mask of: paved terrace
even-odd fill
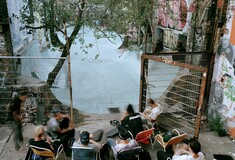
[[[206,155],[206,159],[208,160],[212,160],[213,158],[213,154],[227,154],[233,156],[234,159],[235,157],[235,142],[231,140],[227,137],[219,137],[213,132],[207,131],[207,127],[203,124],[199,138],[199,140],[202,145],[202,150]],[[13,139],[11,135],[11,131],[9,127],[5,126],[0,128],[0,154],[1,152],[0,159],[3,160],[24,160],[27,149],[26,145],[28,141],[33,135],[33,131],[34,125],[32,124],[27,124],[24,128],[24,139],[23,150],[19,152],[15,151],[14,148]],[[109,124],[109,121],[113,119],[118,119],[121,117],[120,113],[118,114],[93,115],[89,117],[85,118],[84,122],[81,122],[76,128],[76,130],[86,130],[90,132],[92,132],[100,128],[104,129],[106,133],[107,132],[113,128],[115,128]],[[163,149],[156,141],[154,148],[153,150],[151,146],[146,146],[146,147],[149,151],[152,158],[152,160],[157,160],[156,156],[156,152]],[[104,143],[106,139],[105,135],[102,140]],[[60,159],[65,160],[65,158],[61,156]]]

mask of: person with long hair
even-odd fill
[[[161,114],[161,109],[162,111],[161,105],[153,100],[154,99],[149,98],[147,101],[148,104],[151,108],[151,110],[147,109],[145,109],[143,113],[144,113],[144,116],[151,125],[151,126],[155,126],[153,127],[157,128],[156,123],[155,125],[157,117]]]
[[[135,112],[132,105],[130,104],[129,104],[126,109],[126,111],[122,119],[121,118],[121,123],[125,128],[131,132],[134,138],[135,138],[135,137],[139,132],[144,130],[143,127],[141,116],[140,114]]]

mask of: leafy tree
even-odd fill
[[[67,57],[71,46],[76,38],[82,26],[87,26],[94,29],[94,35],[98,38],[107,38],[110,40],[115,37],[114,32],[118,34],[123,39],[122,35],[127,33],[131,26],[136,29],[136,36],[132,37],[134,43],[131,46],[141,45],[146,29],[141,31],[141,27],[144,28],[148,25],[150,26],[152,11],[151,13],[152,1],[150,0],[77,0],[24,0],[24,4],[21,15],[26,28],[29,28],[35,30],[43,28],[50,38],[50,43],[55,47],[62,49],[61,57]],[[49,73],[47,81],[48,85],[52,85],[65,60],[60,59],[54,69]],[[62,43],[58,37],[59,33],[64,35],[66,42]],[[83,45],[84,41],[82,37],[78,37]],[[69,27],[69,33],[67,32]]]

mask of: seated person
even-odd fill
[[[121,151],[125,151],[132,150],[136,147],[138,146],[138,144],[134,139],[130,139],[130,135],[126,129],[120,126],[119,127],[119,131],[118,135],[120,139],[121,140],[116,140],[109,138],[107,140],[107,145],[111,147],[112,148],[113,148],[114,157],[117,158],[117,154]]]
[[[172,158],[172,160],[205,160],[204,154],[201,151],[201,146],[199,142],[195,139],[190,139],[188,144],[188,148],[187,149],[183,148],[177,150],[177,149],[175,150],[174,155]]]
[[[162,109],[160,104],[155,102],[154,100],[150,98],[149,100],[148,98],[148,105],[152,108],[151,110],[147,109],[145,109],[143,113],[145,118],[146,118],[152,127],[153,125],[156,129],[156,125],[155,123],[157,118],[160,114]]]
[[[101,144],[97,142],[92,139],[92,134],[88,133],[90,132],[85,131],[81,131],[80,136],[80,137],[75,143],[74,141],[73,147],[83,147],[92,148],[94,151],[99,152],[102,148],[102,144]]]
[[[63,119],[64,118],[66,117],[69,118],[68,115],[65,115],[61,113],[63,112],[59,109],[56,109],[54,112],[54,116],[50,118],[48,122],[47,121],[46,132],[47,134],[53,138],[51,139],[58,139],[58,136],[60,132],[60,123]]]
[[[44,126],[39,125],[41,126],[36,126],[36,128],[34,130],[35,138],[31,138],[29,141],[29,145],[37,146],[38,147],[50,149],[54,154],[56,153],[55,148],[56,150],[55,146],[52,145],[50,137],[47,136],[45,141],[44,132]],[[34,153],[33,156],[35,156]]]
[[[170,158],[171,160],[174,154],[174,152],[181,152],[183,150],[187,150],[188,146],[188,139],[183,139],[182,142],[181,142],[178,144],[174,144],[166,147],[166,151],[165,152],[163,151],[157,151],[157,156],[158,160],[168,160]]]
[[[129,104],[126,109],[126,112],[124,116],[121,120],[121,124],[128,130],[132,133],[133,137],[135,138],[136,136],[139,132],[144,130],[143,127],[141,116],[139,113],[135,113],[132,105],[130,104]]]
[[[47,123],[46,129],[46,133],[54,139],[58,138],[58,134],[60,130],[59,123],[62,118],[62,114],[60,110],[55,110],[54,113],[53,117],[51,117]]]
[[[62,144],[67,157],[71,156],[72,151],[69,145],[70,145],[69,143],[73,138],[74,140],[75,132],[74,126],[70,125],[70,119],[68,117],[64,117],[60,123],[59,125],[60,129],[60,131],[58,135],[58,139],[61,141],[55,141],[55,143],[57,143]]]

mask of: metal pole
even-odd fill
[[[201,121],[201,111],[203,103],[205,90],[206,84],[207,75],[207,71],[205,72],[203,72],[202,77],[201,83],[201,87],[200,92],[198,105],[197,110],[197,114],[195,127],[194,134],[194,138],[198,139],[200,129]]]
[[[67,34],[66,24],[64,24],[64,30],[66,41],[67,56],[68,58],[68,83],[69,89],[70,105],[70,118],[72,126],[74,124],[73,113],[73,106],[72,91],[72,85],[71,74],[71,70],[70,55],[70,49],[69,45],[70,47],[69,40]]]

